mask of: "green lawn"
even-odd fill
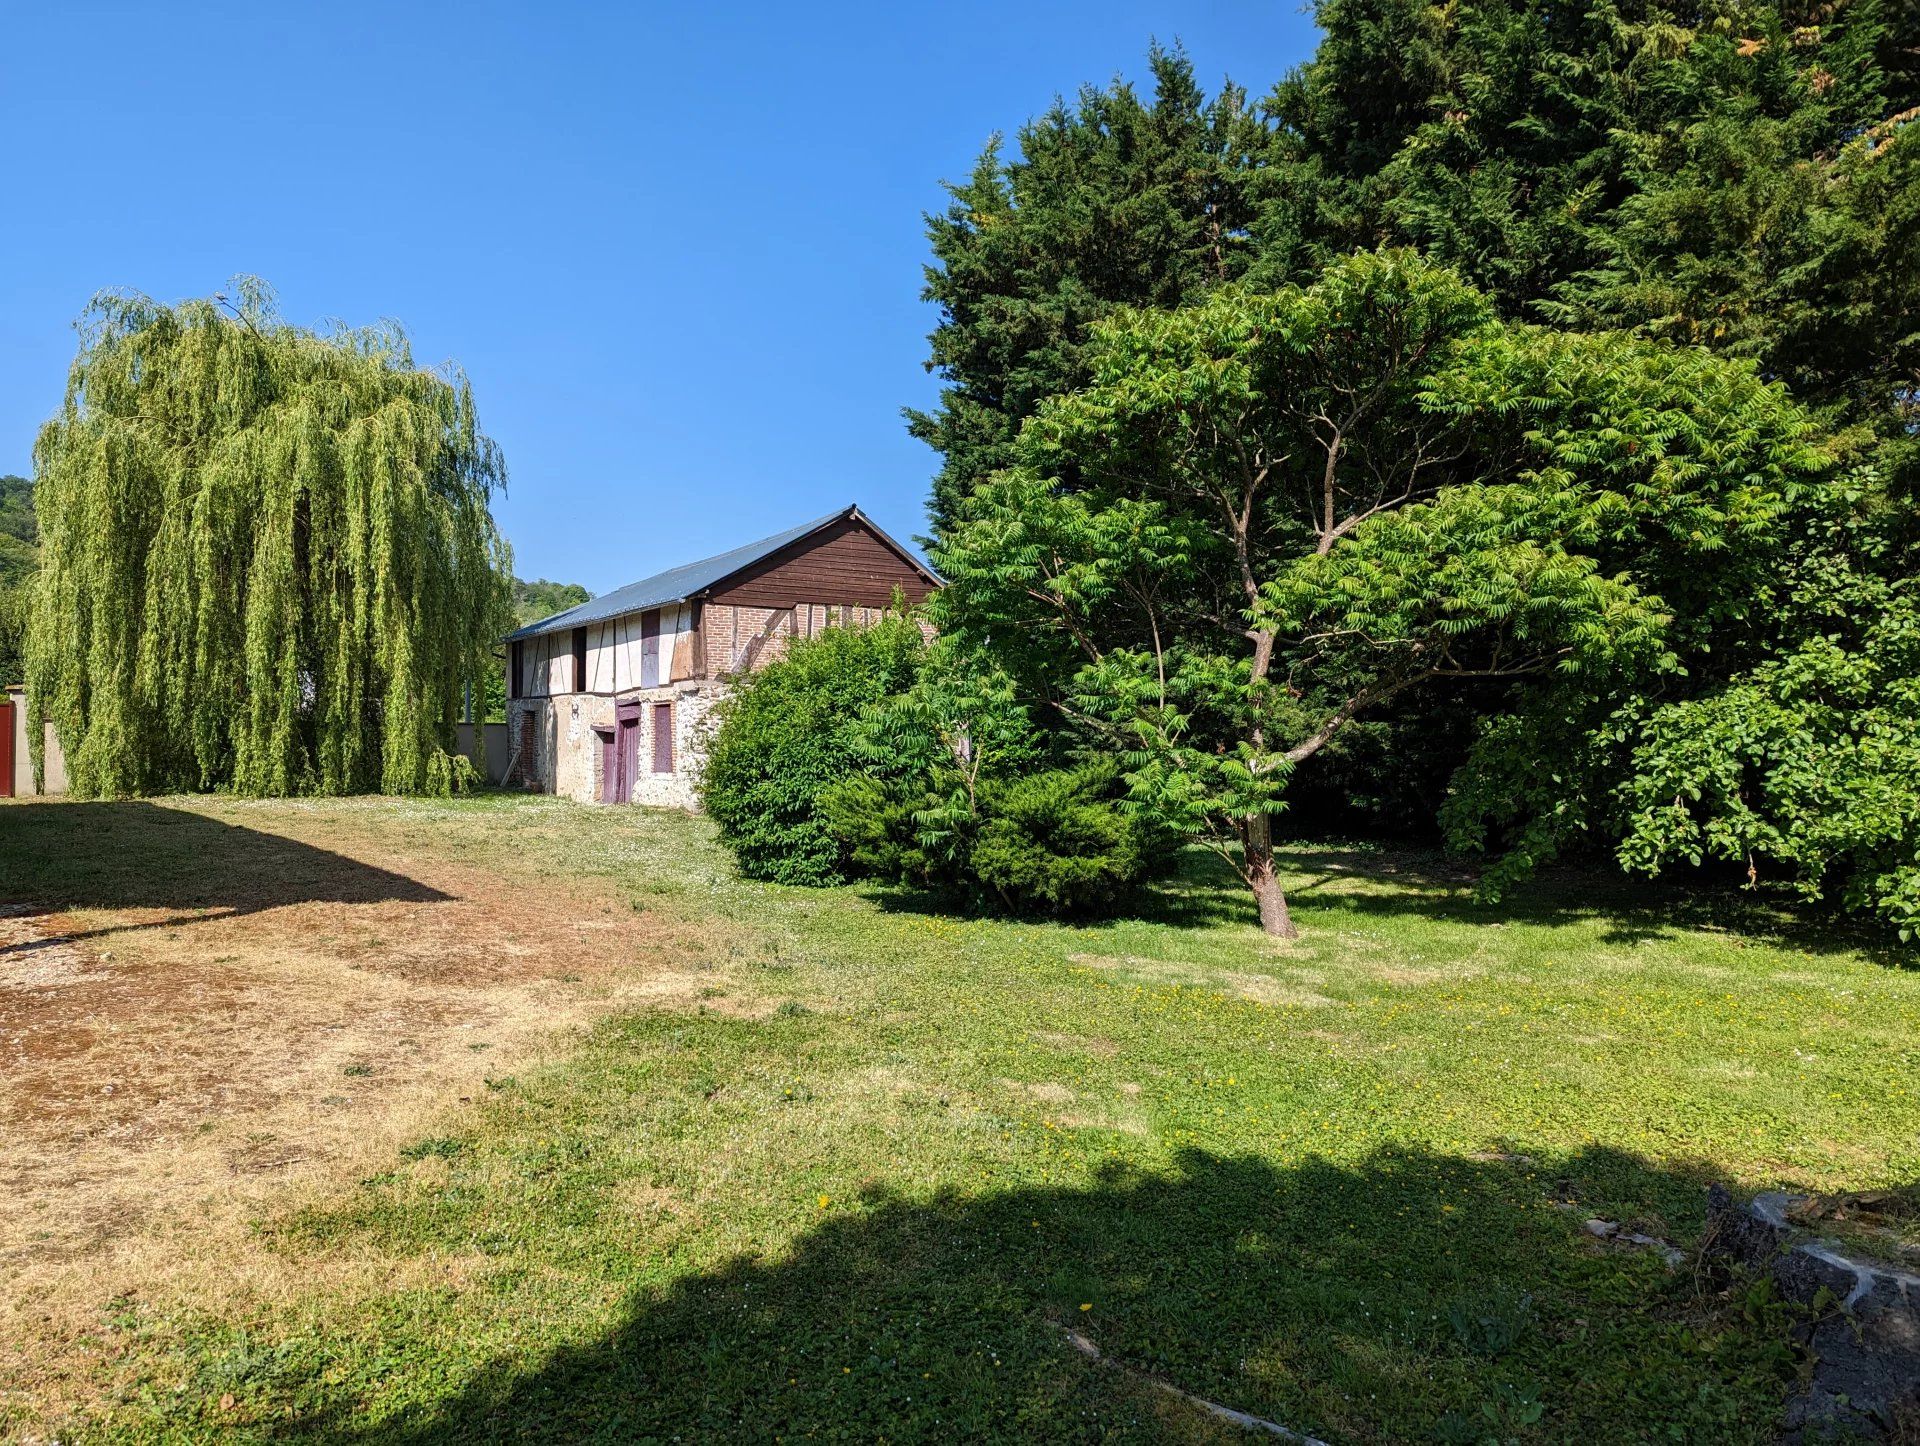
[[[1200,856],[1144,918],[1086,927],[951,918],[882,892],[794,890],[739,882],[700,819],[497,797],[453,804],[243,805],[250,828],[270,830],[278,808],[333,808],[516,877],[572,875],[665,919],[720,920],[728,944],[702,1001],[611,1018],[540,1068],[501,1078],[354,1188],[258,1220],[259,1247],[296,1261],[389,1260],[409,1284],[345,1302],[324,1292],[253,1319],[129,1309],[102,1327],[127,1386],[74,1433],[364,1440],[1233,1440],[1244,1434],[1143,1383],[1145,1376],[1332,1441],[1768,1441],[1796,1364],[1766,1295],[1589,1240],[1580,1221],[1597,1214],[1691,1246],[1699,1236],[1705,1183],[1868,1189],[1920,1176],[1920,974],[1755,912],[1687,919],[1677,899],[1612,881],[1542,885],[1498,911],[1480,909],[1430,858],[1358,848],[1294,848],[1286,858],[1302,942],[1275,947]],[[1086,1361],[1066,1344],[1068,1325],[1132,1370]]]

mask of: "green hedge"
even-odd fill
[[[868,629],[835,628],[814,639],[794,641],[784,658],[747,678],[721,706],[702,781],[703,802],[747,877],[801,885],[826,885],[845,881],[849,848],[829,826],[818,802],[828,785],[863,772],[863,763],[854,750],[854,729],[863,709],[912,685],[926,648],[918,625],[906,617],[890,617]]]

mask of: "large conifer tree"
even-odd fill
[[[925,297],[942,309],[928,364],[947,380],[936,410],[908,413],[910,430],[943,455],[931,503],[937,529],[944,529],[972,487],[1011,462],[1019,426],[1043,400],[1086,380],[1085,350],[1094,323],[1119,305],[1174,307],[1244,274],[1255,249],[1252,231],[1272,204],[1253,189],[1274,134],[1250,111],[1244,93],[1230,85],[1207,100],[1183,54],[1156,49],[1150,55],[1155,95],[1146,101],[1126,83],[1082,90],[1074,107],[1059,103],[1019,130],[1011,159],[995,138],[966,182],[948,187],[953,203],[927,222],[936,264],[927,268]]]
[[[1384,245],[1412,245],[1472,281],[1505,316],[1594,330],[1624,328],[1754,358],[1806,403],[1879,430],[1890,475],[1904,468],[1920,380],[1920,43],[1915,0],[1692,0],[1602,0],[1570,8],[1532,0],[1319,0],[1320,48],[1258,102],[1230,83],[1209,100],[1178,53],[1153,52],[1151,103],[1123,83],[1085,90],[1020,129],[1014,156],[991,144],[946,211],[927,219],[933,257],[925,295],[941,309],[928,363],[948,381],[937,409],[909,417],[913,432],[942,453],[931,512],[940,534],[974,485],[1012,461],[1014,435],[1044,397],[1082,385],[1090,328],[1117,305],[1183,306],[1224,283],[1305,284],[1331,259]]]
[[[56,725],[76,793],[107,796],[228,787],[255,794],[442,791],[453,777],[453,730],[468,690],[478,697],[506,618],[507,552],[490,516],[489,500],[506,476],[498,448],[480,432],[466,380],[416,368],[396,326],[315,334],[280,321],[264,288],[248,282],[233,304],[220,297],[168,307],[139,296],[102,295],[88,311],[62,407],[35,444],[37,499],[44,555],[29,638],[30,707]]]

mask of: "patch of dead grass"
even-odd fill
[[[613,1010],[707,1008],[758,1017],[772,1005],[734,987],[710,961],[729,958],[722,925],[639,912],[614,895],[613,882],[514,869],[455,835],[391,837],[373,810],[254,806],[247,827],[277,830],[338,856],[343,869],[371,866],[402,874],[439,898],[273,900],[223,909],[120,908],[49,911],[16,901],[0,921],[0,1255],[0,1394],[48,1420],[110,1384],[111,1367],[83,1346],[110,1300],[244,1314],[324,1289],[346,1300],[393,1287],[396,1267],[443,1279],[447,1262],[294,1257],[261,1244],[250,1223],[266,1209],[291,1209],[393,1164],[397,1147],[451,1107],[484,1095],[487,1077],[525,1066]],[[408,1170],[421,1189],[446,1163],[429,1157]]]
[[[1320,973],[1305,970],[1295,971],[1287,976],[1215,969],[1190,963],[1133,956],[1109,956],[1081,953],[1069,956],[1072,963],[1089,968],[1115,971],[1156,986],[1204,989],[1271,1006],[1317,1009],[1335,1004],[1335,1000],[1305,985],[1321,981]]]
[[[1036,1031],[1033,1037],[1038,1041],[1060,1051],[1081,1053],[1100,1058],[1111,1058],[1119,1054],[1119,1047],[1112,1039],[1055,1031]]]

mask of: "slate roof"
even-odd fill
[[[913,552],[902,546],[861,513],[855,504],[829,515],[717,555],[669,569],[523,627],[506,636],[507,642],[604,621],[636,611],[651,609],[691,598],[794,542],[843,519],[855,518],[936,584],[940,580]]]

